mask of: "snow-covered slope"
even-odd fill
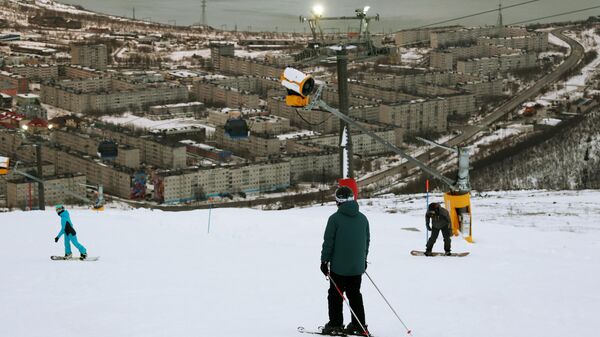
[[[51,261],[48,256],[62,253],[62,244],[52,241],[58,230],[58,218],[52,211],[0,213],[0,336],[22,337],[191,336],[229,337],[297,337],[296,326],[316,327],[327,321],[326,292],[328,284],[318,269],[322,236],[327,217],[336,209],[333,205],[281,211],[263,211],[248,209],[214,209],[211,228],[207,234],[208,211],[171,213],[158,211],[110,209],[101,213],[74,209],[72,216],[80,240],[92,255],[102,256],[98,262]],[[414,227],[422,229],[425,201],[422,196],[385,198],[360,202],[371,223],[372,244],[368,271],[416,336],[471,337],[598,336],[599,274],[597,257],[600,252],[600,191],[577,192],[525,192],[495,193],[474,197],[474,245],[458,239],[453,240],[454,251],[470,251],[471,255],[464,258],[430,258],[409,256],[410,249],[423,249],[425,233],[403,229]],[[368,322],[373,334],[382,337],[404,336],[405,332],[365,276],[362,285]]]

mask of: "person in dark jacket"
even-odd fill
[[[87,255],[87,251],[85,247],[78,242],[76,232],[72,224],[69,213],[63,205],[56,205],[55,209],[57,213],[61,219],[61,229],[59,233],[55,238],[56,243],[64,233],[65,258],[72,258],[71,246],[71,242],[79,250],[80,254],[80,259],[82,260],[86,259]]]
[[[362,295],[360,291],[362,275],[366,271],[370,240],[369,222],[365,216],[359,212],[359,204],[355,201],[353,191],[345,185],[337,189],[335,196],[338,207],[338,211],[329,217],[324,236],[321,255],[321,272],[330,279],[330,287],[328,292],[329,321],[323,328],[323,333],[328,334],[342,333],[363,335],[366,329],[364,308]],[[345,293],[356,318],[352,314],[352,320],[344,330],[343,323],[343,298],[340,292]]]
[[[449,214],[447,210],[441,207],[439,203],[432,203],[428,205],[428,210],[426,214],[426,225],[428,230],[432,232],[430,237],[426,245],[426,250],[425,255],[430,256],[432,255],[432,249],[441,230],[443,236],[445,255],[451,255],[451,222]],[[430,227],[430,221],[432,225]]]

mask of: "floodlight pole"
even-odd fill
[[[339,138],[340,149],[339,156],[341,173],[340,177],[345,178],[354,178],[353,157],[353,149],[349,124],[343,120],[340,121]],[[337,51],[337,70],[338,84],[339,106],[339,111],[348,117],[349,111],[349,100],[348,77],[348,53],[345,45],[342,45],[340,50]]]
[[[45,195],[43,177],[42,151],[42,145],[38,143],[34,145],[36,149],[37,172],[37,178],[39,179],[38,186],[38,206],[39,210],[45,210]]]

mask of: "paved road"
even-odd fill
[[[553,30],[553,34],[570,45],[571,49],[571,53],[556,70],[540,79],[537,83],[507,101],[497,108],[491,113],[480,121],[478,125],[465,127],[462,134],[446,142],[445,145],[453,147],[459,144],[463,144],[482,130],[487,128],[513,111],[527,101],[539,95],[544,87],[559,80],[563,75],[582,61],[584,54],[583,46],[576,41],[562,34],[564,28]],[[403,165],[394,167],[376,174],[367,178],[359,180],[359,187],[364,187],[370,184],[378,182],[386,178],[400,173],[405,170],[413,169],[416,165],[412,163],[406,163]],[[441,149],[433,148],[416,158],[423,162],[427,162],[430,158],[434,158],[444,152]]]

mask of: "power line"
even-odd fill
[[[424,28],[432,26],[434,26],[446,23],[463,19],[471,17],[489,13],[496,12],[500,9],[496,8],[494,9],[485,11],[467,15],[455,18],[442,21],[430,24],[417,27],[416,29]],[[503,9],[507,9],[531,3],[541,1],[539,0],[531,0],[529,1],[528,1],[504,7],[501,8]]]
[[[588,8],[570,11],[552,15],[538,18],[534,19],[526,20],[512,23],[509,25],[514,25],[531,22],[534,21],[542,20],[555,17],[586,11],[598,8],[600,8],[600,6],[594,6]]]

